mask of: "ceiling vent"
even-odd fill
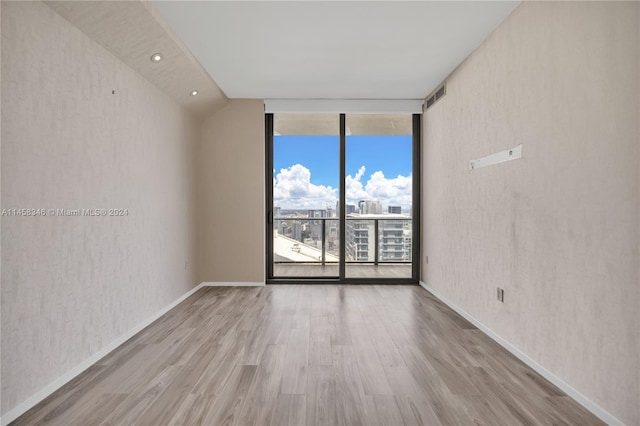
[[[432,95],[427,98],[426,102],[426,106],[427,110],[429,108],[440,99],[445,96],[446,92],[445,83],[443,83],[436,91],[432,93]]]

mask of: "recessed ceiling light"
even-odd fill
[[[199,93],[198,92],[197,90],[193,90],[190,92],[190,96],[195,96]]]
[[[163,57],[161,53],[154,53],[151,57],[151,61],[155,63],[157,63],[163,60]]]

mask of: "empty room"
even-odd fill
[[[164,1],[1,1],[0,6],[0,277],[0,425],[234,425],[238,426],[387,425],[640,425],[640,1]]]

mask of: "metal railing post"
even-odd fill
[[[378,266],[379,258],[379,221],[378,219],[374,219],[374,231],[375,245],[375,249],[374,264]]]
[[[326,220],[324,217],[322,220],[321,233],[322,231],[322,266],[325,266],[326,256],[326,246],[325,248],[326,242]]]

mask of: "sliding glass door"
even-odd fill
[[[340,171],[340,127],[339,116],[335,114],[278,114],[273,117],[272,156],[272,221],[271,225],[272,257],[272,276],[284,278],[339,278],[340,252],[340,219],[338,210]]]
[[[419,148],[420,116],[416,114],[266,114],[267,242],[267,282],[373,282],[396,283],[418,282],[418,247],[419,223],[412,218],[419,218]]]
[[[413,189],[413,130],[412,115],[346,114],[346,202],[345,277],[350,278],[412,278],[413,229],[412,225]]]

